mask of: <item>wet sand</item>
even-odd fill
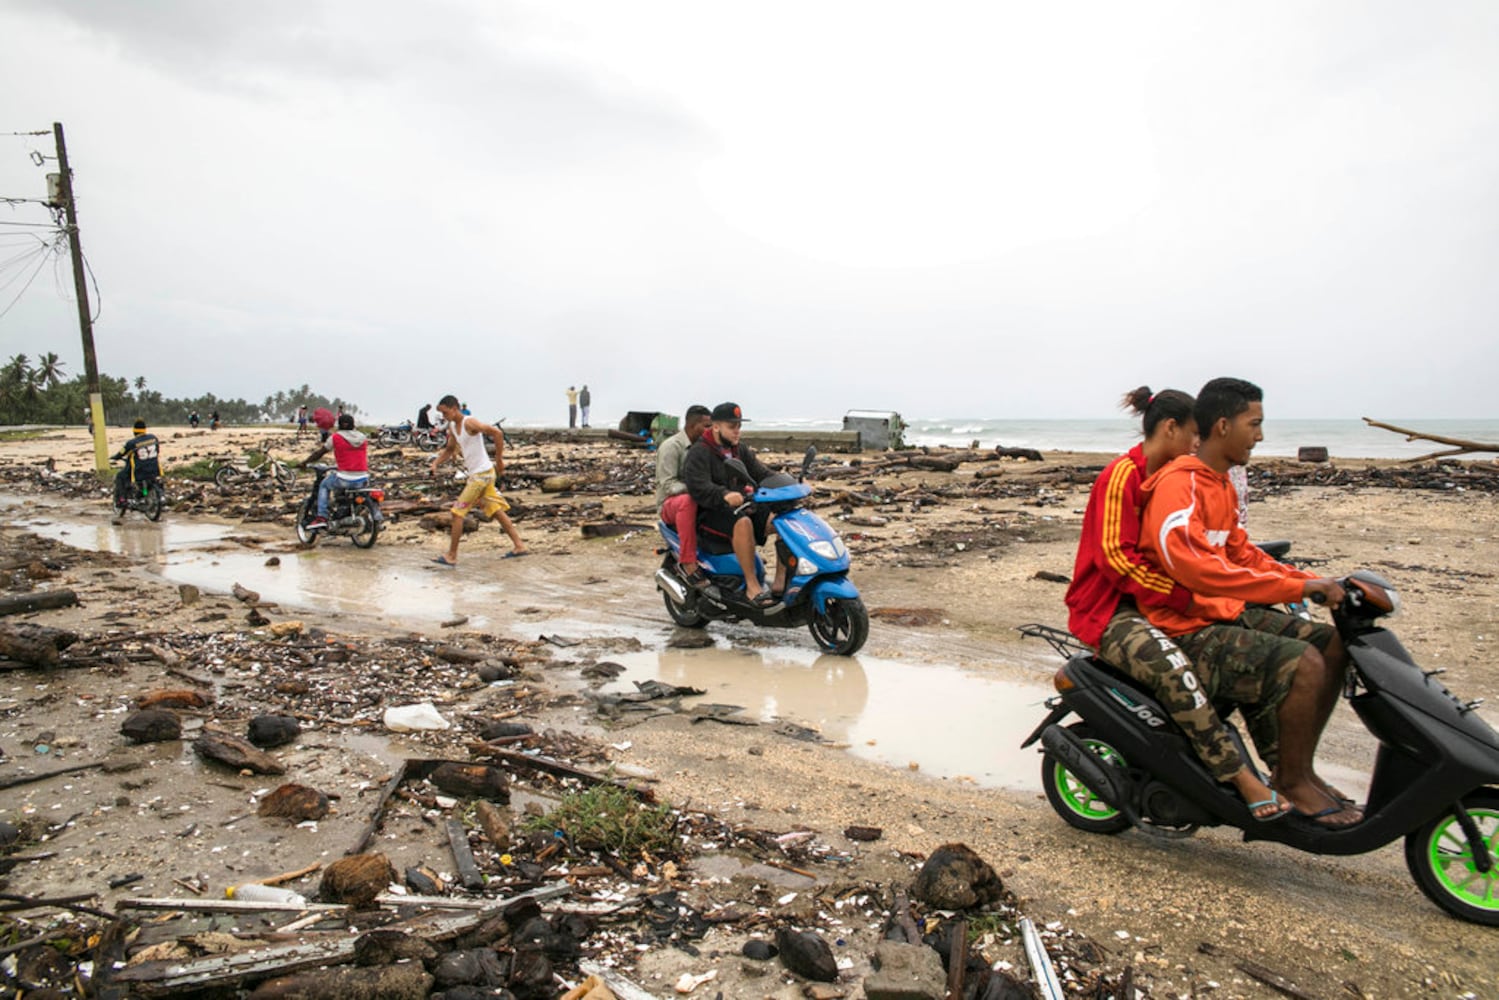
[[[892,851],[928,852],[943,842],[964,841],[990,860],[1038,921],[1063,920],[1108,949],[1110,964],[1132,966],[1152,997],[1216,989],[1212,996],[1277,996],[1237,971],[1232,956],[1303,973],[1328,997],[1352,981],[1369,996],[1499,995],[1492,959],[1499,932],[1450,921],[1422,897],[1406,875],[1398,844],[1357,858],[1316,858],[1212,830],[1166,845],[1135,834],[1090,838],[1065,827],[1040,797],[1036,758],[1014,750],[1036,719],[1056,658],[1013,628],[1027,621],[1063,623],[1062,585],[1036,578],[1036,571],[1069,574],[1086,492],[1084,485],[1048,489],[1040,507],[1018,497],[879,510],[887,525],[842,528],[854,557],[853,575],[871,608],[933,609],[937,624],[912,628],[875,619],[864,654],[840,664],[818,656],[804,630],[766,634],[744,627],[710,626],[712,650],[666,650],[672,630],[651,584],[656,540],[650,533],[585,541],[573,522],[518,520],[535,558],[500,561],[509,543],[490,525],[466,539],[456,572],[426,568],[441,539],[400,521],[366,554],[340,541],[300,553],[286,524],[234,524],[169,516],[166,529],[138,522],[104,529],[105,503],[10,495],[0,499],[5,521],[79,547],[121,553],[100,561],[92,587],[143,587],[168,609],[178,580],[220,592],[236,581],[269,594],[288,612],[351,633],[437,632],[440,620],[467,614],[467,627],[527,640],[548,634],[582,642],[563,650],[547,679],[576,686],[569,667],[608,658],[627,667],[622,683],[651,676],[708,690],[702,700],[743,705],[748,716],[817,727],[830,743],[806,744],[757,728],[696,723],[679,714],[603,731],[579,705],[547,710],[542,722],[598,735],[619,763],[656,774],[662,797],[766,828],[812,827],[833,837],[849,823],[884,826],[886,838],[863,853],[852,877],[893,878],[907,863]],[[1499,694],[1499,672],[1488,653],[1499,627],[1493,571],[1499,516],[1494,497],[1475,493],[1307,487],[1256,500],[1249,514],[1256,537],[1294,537],[1298,557],[1326,560],[1329,572],[1366,565],[1395,580],[1406,605],[1392,626],[1423,665],[1446,667],[1448,686],[1465,698]],[[11,675],[0,740],[11,766],[34,734],[77,716],[67,710],[84,682],[95,699],[147,687],[146,677],[48,680],[54,697],[39,698]],[[305,766],[371,778],[413,742],[365,732],[354,746],[331,732],[306,750]],[[170,793],[145,821],[114,832],[97,813],[71,864],[96,874],[127,839],[177,832],[162,816],[177,805]],[[1340,706],[1321,754],[1331,775],[1357,789],[1374,747],[1350,712]],[[350,816],[278,839],[256,864],[283,871],[345,842],[358,814],[351,799]],[[50,457],[60,470],[87,453],[79,432],[0,444],[0,461],[28,468]],[[108,801],[118,781],[92,776],[63,793],[52,783],[10,793],[5,809],[68,810],[70,797]],[[640,521],[652,512],[647,496],[600,496],[590,516]],[[960,473],[893,473],[888,490],[937,489]],[[642,961],[642,978],[709,964],[655,952]],[[1050,456],[1042,466],[1005,468],[1018,481],[1063,462],[1097,466],[1110,456]],[[105,609],[96,604],[38,619],[86,625]],[[913,539],[1003,538],[1003,543],[912,548]],[[511,467],[550,463],[562,445],[512,455]],[[168,457],[203,445],[167,430]],[[86,738],[89,750],[120,741],[104,724]],[[13,874],[43,886],[65,868]],[[723,960],[722,989],[734,993],[736,960]],[[514,490],[523,507],[549,501],[536,491]],[[205,816],[230,806],[210,787]],[[171,610],[163,623],[191,627],[186,616]],[[156,871],[194,863],[173,854]],[[228,538],[248,534],[261,540],[251,547]]]

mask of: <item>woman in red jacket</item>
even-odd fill
[[[1145,440],[1105,468],[1094,483],[1087,507],[1072,581],[1066,594],[1070,632],[1106,660],[1150,688],[1187,736],[1200,759],[1218,781],[1233,784],[1258,821],[1282,819],[1290,806],[1261,780],[1239,754],[1197,676],[1189,657],[1139,612],[1139,605],[1167,606],[1185,612],[1192,594],[1148,563],[1138,547],[1142,506],[1139,488],[1146,478],[1174,459],[1195,451],[1197,439],[1193,397],[1176,389],[1153,393],[1143,386],[1124,396],[1123,405],[1142,417]]]

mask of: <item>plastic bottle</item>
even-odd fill
[[[293,890],[256,883],[248,883],[236,886],[226,888],[226,898],[248,902],[285,903],[305,906],[308,902],[303,896]]]

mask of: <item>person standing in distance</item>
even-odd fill
[[[578,395],[578,403],[580,410],[581,426],[585,428],[589,427],[589,417],[591,402],[591,394],[587,385],[585,383]]]
[[[507,513],[509,506],[496,489],[497,476],[503,468],[504,437],[500,429],[471,416],[465,416],[456,397],[450,394],[443,397],[436,406],[448,424],[447,441],[431,462],[430,471],[435,476],[439,466],[450,458],[460,456],[467,475],[464,489],[452,508],[452,524],[449,549],[431,561],[441,566],[456,567],[466,514],[475,507],[486,520],[498,519],[514,549],[503,558],[526,556],[527,550]],[[486,435],[494,442],[495,456],[491,461],[484,443]]]
[[[568,425],[569,429],[575,428],[577,424],[577,407],[579,394],[574,386],[569,386],[566,391],[566,395],[568,404]]]

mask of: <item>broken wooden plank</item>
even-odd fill
[[[188,962],[170,961],[145,962],[114,974],[110,982],[132,985],[131,995],[160,996],[192,989],[234,985],[241,981],[276,974],[286,974],[304,969],[345,963],[352,960],[357,936],[342,935],[335,939],[197,959]],[[566,895],[572,890],[566,883],[555,883],[524,893],[499,899],[466,901],[478,905],[473,912],[447,916],[423,914],[387,926],[434,939],[459,934],[479,926],[495,912],[524,900],[544,901]],[[252,903],[256,909],[279,909],[283,906]],[[180,908],[209,901],[179,900]],[[122,900],[119,905],[138,904],[143,900]],[[393,897],[400,903],[412,902],[412,897]],[[313,909],[321,904],[311,904],[297,909]]]
[[[618,1000],[660,1000],[657,996],[621,976],[618,972],[590,960],[584,959],[579,962],[579,969],[584,975],[598,977]]]
[[[469,844],[466,829],[458,819],[448,819],[446,826],[450,846],[461,882],[466,889],[473,890],[482,889],[485,883],[482,873],[480,872]]]
[[[363,853],[374,836],[380,824],[391,797],[405,778],[410,761],[404,761],[382,790],[381,794],[374,807],[371,817],[356,844],[344,853],[350,856]]]
[[[542,771],[563,777],[575,778],[589,785],[610,784],[638,797],[643,801],[654,803],[654,791],[576,768],[563,762],[546,757],[515,752],[485,744],[482,754],[519,767]]]
[[[15,775],[0,777],[0,789],[5,789],[44,780],[53,777],[101,767],[101,763],[95,763],[81,764],[33,774]]]

